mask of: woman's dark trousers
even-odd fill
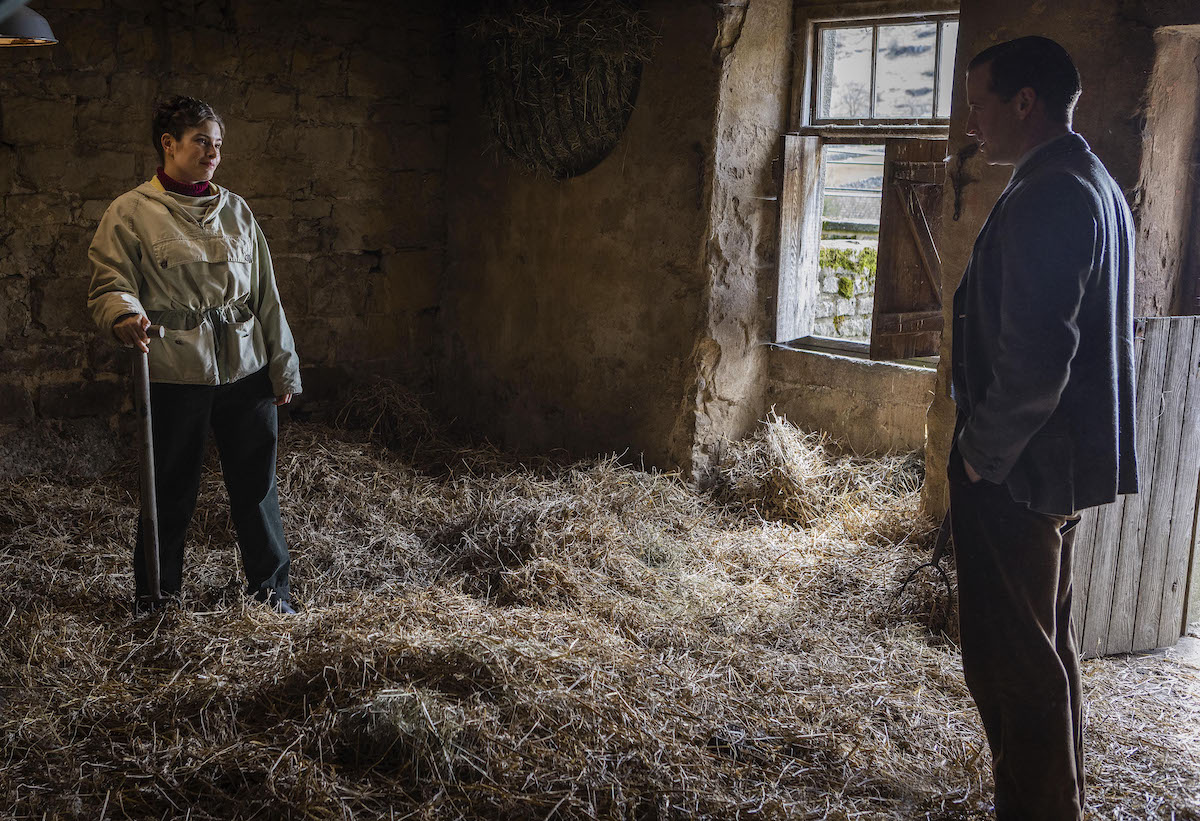
[[[277,411],[266,368],[252,375],[223,386],[186,385],[151,383],[151,401],[159,523],[161,588],[164,595],[177,595],[181,591],[185,536],[194,511],[210,427],[214,434],[248,584],[247,592],[260,600],[289,599],[289,555],[283,533],[276,483]],[[134,552],[135,589],[139,599],[148,595],[145,558],[142,546],[142,523],[139,518],[137,543]]]
[[[1075,518],[1037,513],[1012,498],[1005,486],[983,481],[970,484],[956,448],[949,464],[951,514],[959,589],[960,628],[964,675],[980,713],[992,753],[997,821],[1076,821],[1081,818],[1084,794],[1081,685],[1078,653],[1071,619],[1072,597],[1071,573]]]

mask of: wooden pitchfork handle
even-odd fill
[[[134,395],[139,424],[140,494],[143,543],[150,600],[155,603],[162,602],[159,550],[158,514],[155,479],[153,437],[151,413],[148,354],[138,348],[134,348]],[[165,333],[162,325],[151,325],[144,330],[151,339],[162,339]]]

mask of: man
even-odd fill
[[[964,675],[982,717],[992,754],[998,820],[1081,819],[1084,795],[1079,662],[1071,619],[1073,529],[1078,511],[1138,490],[1134,449],[1132,308],[1134,228],[1122,191],[1070,123],[1080,91],[1079,73],[1063,47],[1044,37],[1025,37],[990,47],[973,58],[967,71],[968,130],[988,164],[1016,166],[1013,175],[980,233],[954,300],[952,394],[959,411],[949,470],[952,526],[956,549]]]

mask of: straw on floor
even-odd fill
[[[572,463],[517,460],[489,448],[456,446],[395,389],[375,392],[352,420],[376,434],[291,423],[283,432],[279,481],[301,615],[283,618],[243,600],[236,550],[214,461],[206,471],[190,544],[184,601],[159,615],[130,616],[128,546],[137,508],[133,466],[97,481],[44,476],[0,484],[0,814],[19,819],[477,818],[986,819],[990,782],[986,744],[962,680],[943,593],[932,583],[895,601],[898,580],[926,557],[934,526],[916,515],[920,463],[910,457],[867,460],[834,456],[822,440],[772,418],[754,439],[731,445],[722,480],[710,494],[693,491],[677,475],[634,470],[611,458]],[[1157,657],[1092,661],[1086,665],[1092,817],[1108,819],[1200,819],[1200,688],[1195,669]]]

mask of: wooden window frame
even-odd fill
[[[949,117],[918,121],[879,120],[815,121],[817,87],[819,79],[819,32],[823,28],[936,20],[940,23],[958,19],[959,0],[874,0],[870,2],[808,5],[797,2],[794,7],[794,38],[798,46],[793,67],[792,95],[786,140],[797,137],[815,138],[816,164],[803,171],[805,176],[823,176],[819,158],[824,145],[880,143],[891,137],[946,138],[949,132]],[[780,263],[776,323],[776,345],[863,358],[870,357],[870,343],[808,334],[796,335],[786,312],[797,304],[814,298],[818,286],[813,263],[817,253],[805,251],[797,255],[792,266]],[[781,217],[796,215],[805,235],[815,232],[819,244],[820,218],[823,192],[820,186],[807,181],[794,190],[785,176],[796,173],[785,156],[781,164],[785,178],[781,187]],[[940,51],[934,64],[940,67]],[[781,236],[781,248],[788,244]]]
[[[959,0],[874,0],[867,2],[813,5],[797,2],[794,7],[793,39],[797,45],[793,64],[792,95],[789,107],[790,116],[787,130],[791,133],[801,133],[802,129],[863,130],[862,126],[821,125],[812,121],[817,43],[815,33],[818,26],[839,23],[867,22],[878,19],[901,21],[939,15],[943,17],[957,15],[959,11]],[[880,127],[871,127],[871,131],[888,130],[887,136],[919,135],[922,131],[931,136],[944,134],[947,125],[908,125],[889,119]]]
[[[862,18],[840,18],[833,20],[811,20],[812,63],[809,69],[811,88],[808,96],[810,109],[807,113],[807,121],[811,126],[865,128],[876,129],[881,128],[948,129],[950,116],[940,117],[936,114],[941,71],[941,55],[943,39],[942,24],[958,21],[958,12],[939,11],[916,15]],[[878,31],[881,26],[932,23],[937,25],[934,56],[933,115],[929,117],[905,118],[882,118],[871,116],[863,118],[821,118],[817,112],[822,72],[817,70],[823,59],[821,32],[831,29],[872,27],[870,105],[873,116],[876,103],[876,86],[878,50]]]

